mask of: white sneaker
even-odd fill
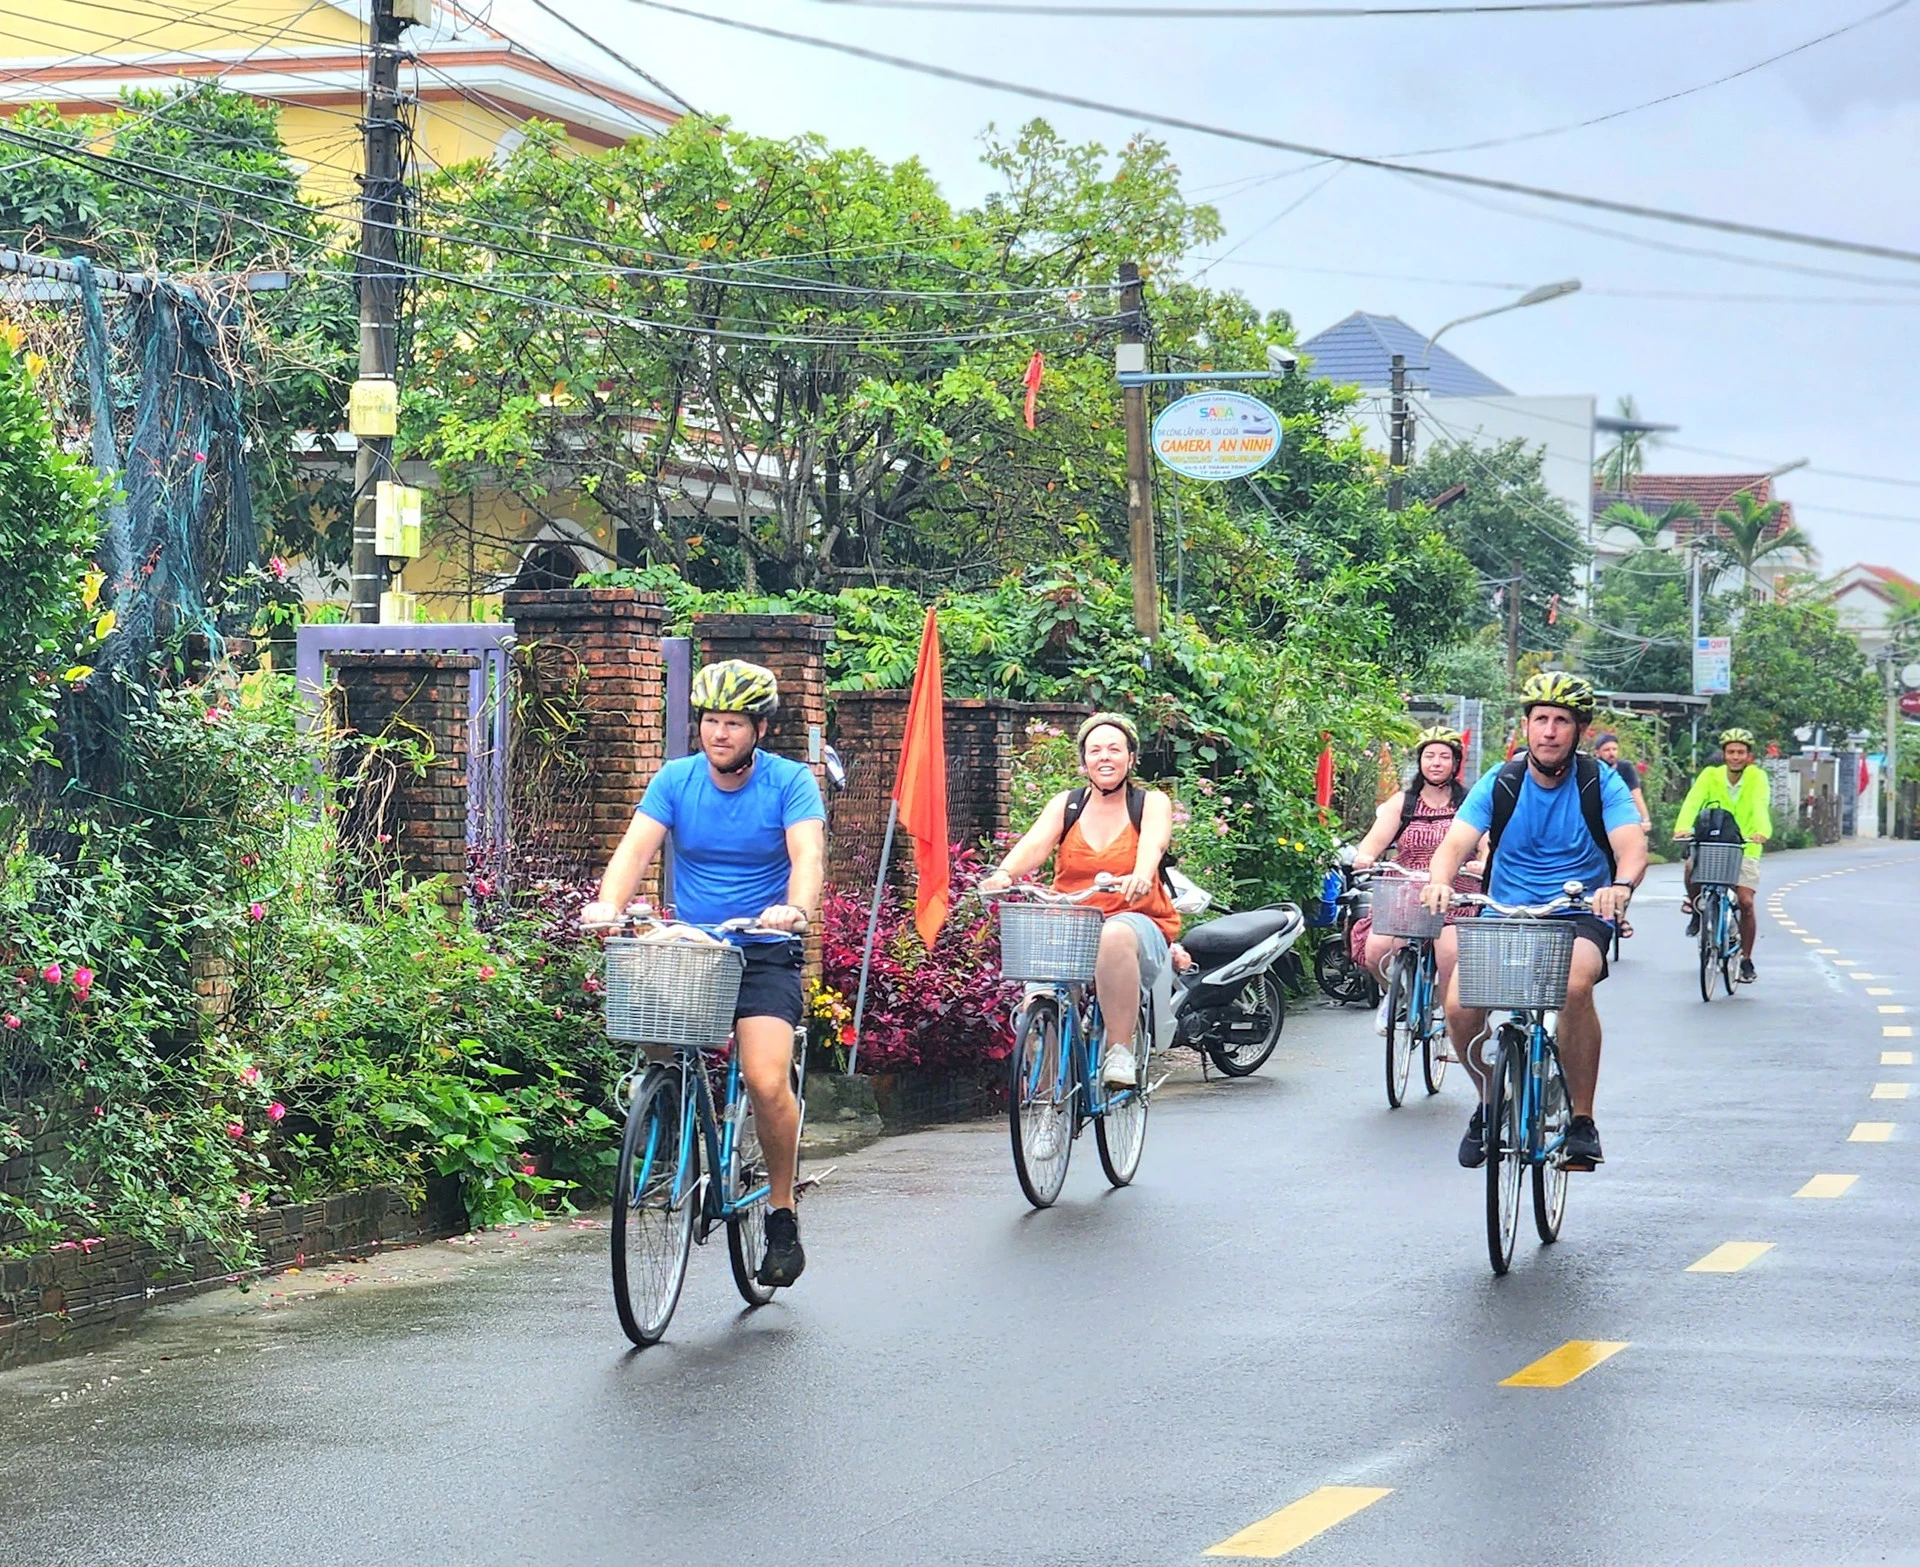
[[[1388,1031],[1389,1011],[1393,998],[1389,995],[1384,997],[1376,1010],[1374,1021],[1374,1030],[1378,1036],[1385,1037]]]
[[[1138,1065],[1130,1049],[1118,1043],[1109,1046],[1105,1056],[1101,1077],[1102,1083],[1108,1087],[1127,1088],[1136,1086],[1138,1081]]]

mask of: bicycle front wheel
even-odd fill
[[[1717,961],[1715,946],[1718,939],[1719,913],[1719,900],[1716,893],[1704,892],[1696,896],[1695,906],[1699,919],[1698,945],[1699,987],[1703,1002],[1710,1003],[1713,998],[1714,971]]]
[[[1723,894],[1719,906],[1719,971],[1725,993],[1729,998],[1734,994],[1737,981],[1737,960],[1740,950],[1737,905],[1733,894]]]
[[[1008,1110],[1014,1169],[1023,1192],[1036,1209],[1053,1205],[1065,1181],[1073,1137],[1071,1085],[1064,1055],[1059,1001],[1053,996],[1037,996],[1020,1013],[1010,1065]]]
[[[1152,1038],[1144,1005],[1138,1015],[1133,1040],[1133,1051],[1141,1073],[1136,1086],[1116,1091],[1107,1088],[1104,1109],[1095,1122],[1096,1143],[1102,1167],[1111,1185],[1118,1189],[1129,1184],[1137,1171],[1143,1149],[1148,1109],[1146,1089],[1150,1065],[1148,1055]]]
[[[1557,1052],[1550,1049],[1540,1108],[1539,1131],[1542,1156],[1533,1166],[1532,1198],[1536,1229],[1542,1244],[1550,1244],[1557,1240],[1564,1214],[1569,1176],[1555,1144],[1564,1140],[1571,1118],[1570,1099]]]
[[[1518,1232],[1526,1151],[1524,1112],[1524,1083],[1527,1064],[1525,1037],[1509,1025],[1501,1029],[1492,1087],[1492,1098],[1487,1110],[1486,1212],[1489,1259],[1495,1276],[1504,1276],[1510,1268]]]
[[[1450,1045],[1439,990],[1437,971],[1429,958],[1423,981],[1416,989],[1417,1009],[1410,1017],[1410,1024],[1417,1028],[1421,1041],[1423,1078],[1429,1096],[1440,1092],[1448,1068]]]
[[[1411,947],[1404,947],[1394,956],[1388,975],[1386,1010],[1385,1056],[1386,1096],[1390,1108],[1399,1109],[1405,1101],[1410,1075],[1415,1033],[1414,1022],[1410,1013],[1416,958]]]
[[[612,1281],[616,1308],[623,1330],[635,1345],[645,1347],[659,1341],[669,1323],[683,1287],[691,1248],[700,1162],[697,1138],[686,1143],[682,1170],[684,1128],[680,1079],[674,1073],[657,1067],[648,1072],[633,1097],[617,1166],[612,1217]]]

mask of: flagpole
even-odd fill
[[[863,951],[854,1017],[854,1039],[848,1058],[847,1075],[853,1075],[857,1064],[872,952],[876,937],[878,919],[899,813],[899,803],[897,797],[891,801]]]

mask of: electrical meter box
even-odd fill
[[[349,430],[356,437],[391,437],[397,433],[398,398],[397,384],[392,379],[360,379],[353,383],[349,394],[348,413]]]
[[[376,483],[375,528],[377,554],[387,558],[414,559],[421,553],[423,491],[417,488],[385,480]]]

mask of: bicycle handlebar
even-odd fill
[[[1036,903],[1059,905],[1081,904],[1094,894],[1111,890],[1119,880],[1105,871],[1097,873],[1093,886],[1079,893],[1065,893],[1030,882],[1017,882],[994,893],[975,888],[983,902],[993,902],[1019,895],[1025,899]]]
[[[1474,906],[1491,909],[1503,916],[1525,918],[1546,918],[1562,912],[1589,912],[1592,906],[1582,885],[1570,882],[1561,896],[1542,905],[1504,905],[1482,894],[1455,893],[1451,901],[1454,906]]]

